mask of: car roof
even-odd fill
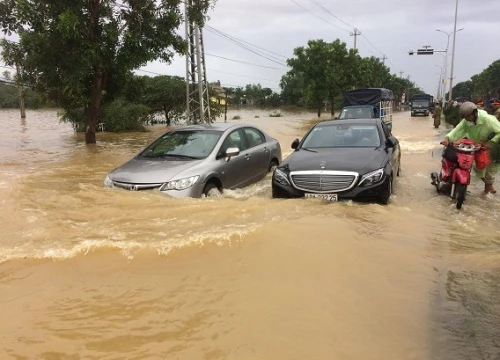
[[[378,124],[382,121],[378,118],[361,118],[357,119],[336,119],[323,121],[318,123],[317,125],[335,125],[354,124],[365,124],[374,123]]]
[[[211,124],[200,124],[183,126],[179,128],[175,129],[175,131],[194,130],[208,130],[219,131],[223,132],[227,130],[232,128],[245,127],[256,127],[254,126],[249,124],[241,123],[213,123]]]

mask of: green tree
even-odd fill
[[[335,97],[352,88],[359,76],[356,71],[360,62],[360,58],[356,50],[352,49],[348,50],[346,44],[337,39],[334,43],[329,44],[329,52],[330,54],[326,63],[328,67],[329,97],[331,109],[331,115],[334,115],[335,107]]]
[[[356,87],[363,88],[376,87],[374,88],[382,87],[387,84],[390,79],[390,71],[388,67],[383,64],[378,58],[371,56],[373,57],[362,58],[359,62],[357,73],[358,74],[357,79]]]
[[[468,81],[456,84],[453,89],[453,96],[455,97],[464,96],[472,100],[476,98],[485,100],[489,100],[491,98],[500,98],[500,60],[496,60],[480,73],[475,75]]]
[[[171,123],[177,121],[182,115],[186,108],[186,84],[183,78],[172,76],[157,76],[152,78],[148,77],[144,77],[145,82],[145,86],[141,102],[150,108],[150,113],[155,113],[162,112],[166,119],[167,125],[171,125]]]
[[[282,77],[280,82],[280,86],[282,90],[281,96],[285,104],[292,104],[302,106],[307,106],[307,101],[304,89],[305,87],[305,82],[302,73],[291,73],[289,72]]]
[[[5,33],[17,33],[26,54],[24,66],[29,73],[35,74],[36,88],[60,104],[67,114],[67,118],[76,117],[85,118],[86,126],[86,143],[96,143],[95,133],[101,110],[101,104],[107,101],[108,80],[111,76],[116,78],[153,60],[158,59],[169,62],[175,52],[184,53],[185,43],[176,30],[182,22],[181,6],[184,2],[177,0],[66,0],[51,1],[1,0],[0,5],[0,22]],[[209,6],[213,5],[215,0],[196,0],[189,8],[190,17],[201,24],[204,20],[204,15]],[[76,115],[80,111],[83,115]]]
[[[331,65],[332,45],[322,40],[310,40],[307,47],[299,47],[294,50],[294,57],[286,61],[291,70],[287,74],[288,77],[302,77],[304,88],[304,94],[309,102],[317,109],[318,117],[320,117],[324,103],[331,93],[331,89],[332,69]]]
[[[16,67],[16,74],[13,79],[15,83],[19,89],[19,103],[21,114],[21,118],[26,118],[25,107],[25,101],[26,97],[25,86],[25,82],[27,81],[27,77],[28,73],[24,69],[24,65],[26,61],[26,56],[25,49],[19,44],[7,40],[3,38],[0,44],[3,50],[1,54],[4,61],[8,66]]]
[[[458,83],[454,86],[453,91],[453,96],[458,97],[463,97],[467,99],[473,100],[474,88],[473,82],[470,80],[467,81]]]

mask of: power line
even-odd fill
[[[218,70],[207,68],[207,70],[224,74],[236,76],[241,77],[256,79],[258,80],[271,82],[275,83],[279,83],[279,81],[267,79],[256,77],[231,73]]]
[[[163,76],[169,76],[171,75],[162,74],[146,70],[138,69],[135,70],[138,71],[146,73],[149,73],[154,75]]]
[[[240,47],[268,60],[272,62],[282,66],[286,66],[281,60],[271,55],[266,55],[252,49],[248,46],[236,40],[233,40],[229,35],[217,32],[215,29],[213,31],[211,27],[207,27],[207,30],[212,33],[216,35],[231,41]]]
[[[364,42],[362,38],[359,38],[360,45],[361,43],[366,49],[367,50],[372,54],[376,56],[378,55]]]
[[[288,57],[277,53],[266,49],[248,42],[244,40],[239,39],[233,36],[223,32],[208,25],[205,25],[205,28],[210,29],[226,37],[228,37],[235,41],[249,45],[274,55],[287,59]]]
[[[328,24],[332,26],[348,33],[349,33],[349,31],[328,21],[317,15],[309,10],[305,8],[294,0],[290,0],[290,1],[303,10],[309,13],[319,19]]]
[[[354,26],[348,23],[339,17],[334,14],[322,4],[315,0],[309,0],[313,3],[332,16],[338,20],[342,22],[348,26],[352,28],[354,28]]]
[[[221,73],[229,75],[238,76],[240,77],[251,78],[259,80],[272,82],[276,83],[280,83],[278,81],[274,80],[267,79],[249,76],[231,73],[226,72],[208,68],[206,69],[215,72]],[[173,75],[168,75],[155,72],[141,69],[136,69],[136,71],[144,72],[145,73],[149,73],[154,75],[163,76],[171,76]]]
[[[336,19],[348,26],[354,28],[354,33],[350,34],[356,37],[356,32],[358,32],[358,30],[355,26],[350,24],[330,11],[330,10],[316,0],[310,0],[311,2],[319,7],[324,11]],[[366,36],[366,35],[360,33],[357,35],[363,36],[371,47],[376,51],[379,53],[386,59],[394,66],[395,66],[390,59],[386,57],[386,55],[375,46],[373,44]],[[293,1],[294,0],[290,0],[300,7],[304,10],[309,12],[309,11]],[[346,32],[347,30],[342,29]],[[326,20],[321,19],[324,21]]]
[[[212,54],[208,53],[205,53],[205,55],[214,57],[234,62],[241,63],[258,67],[260,67],[274,70],[283,71],[283,69],[262,65],[252,63],[238,60],[228,58]]]
[[[241,85],[237,85],[225,84],[221,84],[221,87],[230,87],[239,88],[243,88],[243,86]],[[276,88],[266,87],[272,90],[281,90],[281,88]]]
[[[384,55],[384,53],[374,46],[366,36],[367,35],[362,34],[364,35],[362,35],[369,44],[378,52],[382,55]]]

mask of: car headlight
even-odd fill
[[[384,169],[379,169],[377,170],[364,175],[361,180],[359,186],[369,186],[375,184],[379,182],[383,179],[384,175]]]
[[[109,188],[113,188],[114,186],[113,182],[109,176],[108,174],[105,178],[104,182],[104,186]]]
[[[162,186],[159,191],[174,190],[183,190],[188,188],[194,185],[198,180],[200,176],[192,176],[192,177],[176,180],[170,181],[162,185]]]
[[[282,170],[281,170],[278,168],[276,168],[274,174],[274,178],[276,181],[277,182],[282,185],[289,186],[291,185],[288,179],[288,175]]]

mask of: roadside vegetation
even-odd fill
[[[492,63],[484,70],[482,72],[471,77],[471,79],[457,84],[453,87],[453,95],[454,99],[461,98],[471,101],[483,100],[485,105],[484,108],[488,113],[493,114],[496,110],[490,103],[490,99],[500,99],[500,59]],[[448,106],[443,112],[446,122],[454,126],[456,126],[460,120],[458,112],[458,107]]]
[[[8,0],[0,4],[0,23],[6,35],[17,34],[19,42],[1,40],[2,60],[10,67],[19,66],[20,76],[7,75],[13,80],[0,84],[0,108],[13,108],[19,105],[17,85],[24,84],[27,108],[56,107],[61,109],[61,119],[72,124],[76,131],[86,131],[86,143],[96,143],[95,134],[98,128],[116,132],[142,130],[144,125],[163,123],[169,125],[184,121],[185,97],[184,78],[173,76],[141,76],[137,71],[150,61],[159,60],[169,63],[175,54],[185,54],[186,44],[177,31],[182,24],[182,2],[167,0],[145,2],[142,7],[131,1],[67,0],[45,3]],[[394,93],[396,107],[403,98],[422,92],[415,83],[391,73],[382,60],[374,57],[361,57],[356,50],[350,49],[341,41],[310,40],[305,46],[297,47],[287,63],[290,69],[281,79],[280,90],[253,84],[235,88],[212,85],[210,92],[212,99],[211,115],[214,120],[224,113],[224,101],[229,107],[254,106],[270,110],[270,116],[278,116],[282,113],[274,109],[315,109],[319,118],[325,111],[334,114],[341,106],[343,92],[360,87],[386,87]],[[457,84],[454,91],[458,96],[465,92],[500,95],[498,90],[500,66],[498,61],[465,84]],[[199,0],[189,10],[192,16],[201,26],[204,22],[206,12],[217,0]]]

